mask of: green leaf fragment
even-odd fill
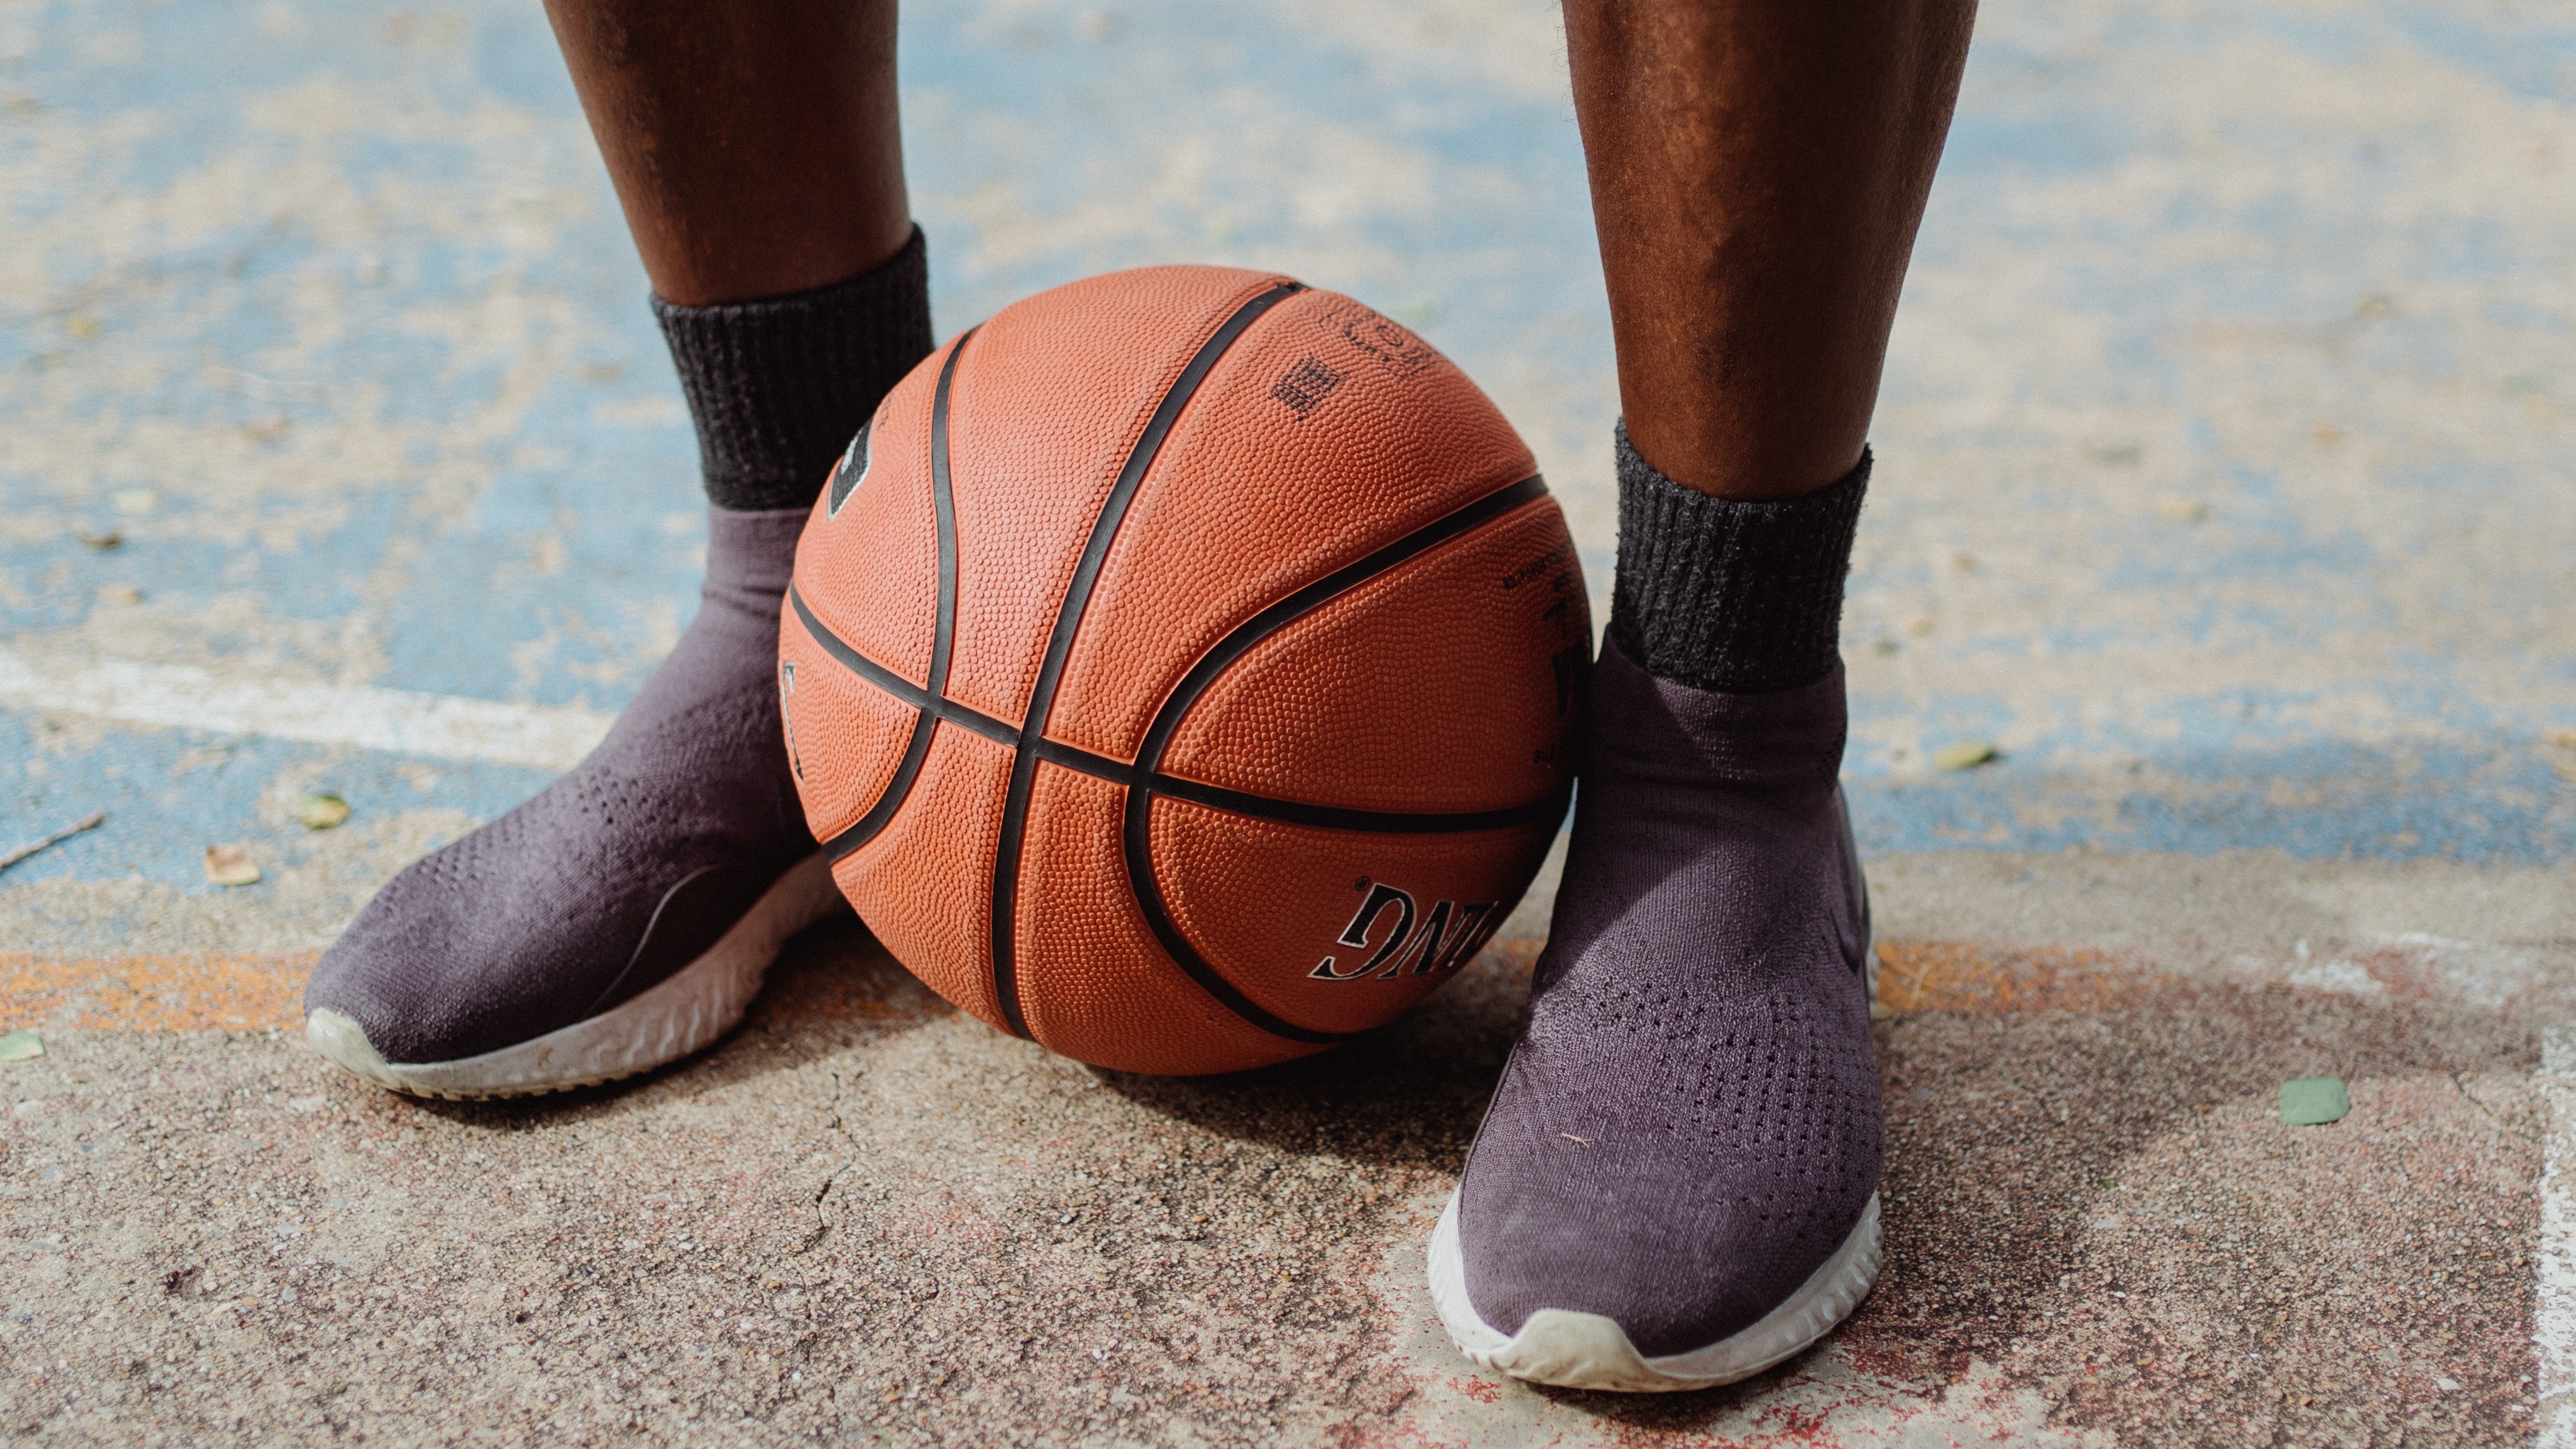
[[[1954,743],[1943,747],[1934,753],[1933,762],[1938,768],[1955,771],[1968,770],[1991,762],[1999,756],[1996,747],[1989,741],[1971,740]]]
[[[2345,1082],[2340,1077],[2324,1076],[2291,1080],[2284,1083],[2280,1092],[2280,1110],[2283,1120],[2290,1125],[2310,1126],[2334,1123],[2348,1115],[2351,1106]]]
[[[350,807],[338,796],[326,793],[313,793],[305,796],[296,813],[296,818],[306,829],[317,831],[331,829],[346,821],[350,814]]]
[[[0,1063],[24,1061],[42,1057],[45,1051],[41,1036],[33,1030],[18,1030],[0,1036]]]

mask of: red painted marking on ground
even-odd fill
[[[2167,997],[2184,984],[2175,978],[2113,953],[2084,948],[2006,946],[1956,941],[1883,940],[1877,944],[1881,965],[1878,1004],[1889,1012],[2097,1012],[2138,1006],[2150,997]]]
[[[300,1027],[302,989],[319,952],[278,954],[180,954],[68,959],[25,953],[0,954],[0,1019],[16,1024],[122,1031],[250,1030]]]

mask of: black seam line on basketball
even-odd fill
[[[1483,831],[1539,822],[1562,814],[1564,801],[1556,796],[1519,806],[1476,812],[1385,812],[1307,804],[1244,793],[1160,773],[1141,778],[1127,769],[1122,783],[1231,814],[1308,827],[1380,834],[1451,834]]]
[[[931,476],[937,546],[938,594],[932,655],[925,691],[931,699],[944,699],[953,650],[957,596],[957,541],[950,466],[949,414],[953,378],[960,357],[977,329],[970,328],[959,337],[941,371],[934,394],[930,446]]]
[[[1020,732],[1014,726],[950,699],[931,697],[918,686],[866,656],[835,634],[814,615],[792,583],[787,597],[801,622],[830,656],[869,683],[917,711],[963,727],[1014,749],[1020,743]]]
[[[932,490],[937,539],[938,597],[928,689],[911,700],[919,711],[902,760],[879,799],[861,819],[823,844],[827,860],[837,861],[862,847],[885,827],[905,802],[923,764],[942,712],[931,706],[943,697],[954,633],[956,572],[953,504],[950,489],[947,430],[950,391],[957,363],[975,329],[970,329],[954,342],[938,376],[934,394],[930,445]],[[903,682],[889,671],[882,671],[820,624],[791,583],[790,597],[808,632],[836,658],[864,675],[881,674],[880,688]]]
[[[1387,812],[1312,804],[1237,791],[1159,772],[1146,783],[1150,790],[1231,814],[1291,824],[1368,833],[1427,834],[1464,833],[1537,822],[1562,805],[1548,801],[1487,812]],[[919,688],[856,650],[823,625],[791,584],[789,602],[801,622],[826,653],[861,678],[929,718],[955,724],[1015,750],[1021,742],[1019,730],[950,699],[932,700]],[[1135,785],[1139,776],[1132,765],[1055,740],[1041,739],[1033,747],[1042,760],[1124,787]],[[825,844],[826,855],[836,860],[865,841],[856,826]]]
[[[788,597],[801,622],[827,653],[858,676],[913,709],[963,727],[1007,746],[1016,747],[1021,737],[1017,728],[953,700],[931,698],[918,686],[856,650],[821,622],[802,598],[800,591],[791,583]]]
[[[1546,495],[1543,477],[1534,476],[1480,498],[1275,603],[1235,629],[1204,654],[1165,701],[1147,733],[1137,761],[1138,782],[1129,786],[1124,816],[1123,851],[1132,892],[1157,939],[1183,971],[1241,1019],[1273,1035],[1305,1043],[1330,1044],[1351,1034],[1322,1032],[1288,1022],[1256,1004],[1200,955],[1172,918],[1155,876],[1150,847],[1151,801],[1159,789],[1158,765],[1180,723],[1201,694],[1244,652],[1298,618],[1349,589],[1421,553]],[[1539,803],[1539,809],[1563,812],[1562,798]]]
[[[1450,812],[1390,812],[1315,804],[1248,793],[1164,773],[1141,776],[1134,766],[1050,739],[1041,739],[1033,746],[1042,760],[1124,787],[1142,786],[1151,791],[1238,816],[1320,828],[1382,834],[1437,834],[1468,833],[1530,823],[1547,818],[1552,808],[1561,816],[1564,802],[1547,800],[1497,810]]]
[[[1299,282],[1281,282],[1240,304],[1199,349],[1164,393],[1124,463],[1094,523],[1056,616],[1023,724],[1001,819],[990,903],[991,983],[996,1003],[1013,1035],[1031,1038],[1017,994],[1015,925],[1016,895],[1028,810],[1039,756],[1029,742],[1043,739],[1073,640],[1112,542],[1134,497],[1175,422],[1217,362],[1252,323],[1285,298],[1305,289]]]
[[[1300,617],[1342,593],[1426,551],[1549,494],[1543,476],[1533,476],[1479,498],[1274,603],[1238,627],[1203,654],[1163,703],[1140,748],[1137,765],[1150,772],[1156,770],[1181,722],[1200,695],[1245,652]]]

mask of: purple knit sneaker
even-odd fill
[[[1587,1389],[1688,1390],[1745,1378],[1810,1346],[1850,1313],[1872,1285],[1881,1259],[1877,1205],[1883,1118],[1869,1025],[1871,958],[1865,888],[1836,781],[1846,731],[1842,673],[1776,694],[1727,694],[1694,689],[1647,674],[1613,640],[1593,676],[1585,770],[1551,940],[1536,970],[1526,1031],[1511,1057],[1430,1251],[1430,1283],[1444,1324],[1471,1360],[1527,1380]]]
[[[363,1078],[398,1091],[457,1099],[536,1094],[642,1073],[706,1046],[737,1023],[787,938],[844,906],[804,821],[786,759],[775,680],[778,613],[807,509],[739,512],[711,508],[707,577],[697,618],[604,740],[578,767],[514,810],[406,868],[381,890],[319,962],[307,987],[308,1037],[323,1055]]]

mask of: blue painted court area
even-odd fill
[[[1846,633],[1856,724],[1848,776],[1865,847],[1877,852],[2106,850],[2545,863],[2576,857],[2576,685],[2576,483],[2569,470],[2576,243],[2576,17],[2560,9],[2129,7],[1989,4],[1893,353]],[[385,690],[513,704],[535,723],[616,709],[687,621],[701,542],[692,439],[622,226],[538,7],[35,3],[0,13],[0,850],[103,808],[108,825],[8,871],[0,906],[41,947],[64,891],[137,878],[170,899],[204,897],[203,846],[243,842],[283,880],[326,847],[289,818],[303,790],[345,795],[362,826],[418,818],[408,849],[520,799],[548,772],[492,755],[393,752],[234,722],[203,730],[61,685],[134,663],[252,691],[276,682],[345,691],[354,718]],[[908,142],[943,336],[1032,290],[1111,267],[1194,260],[1273,266],[1365,298],[1421,330],[1487,385],[1537,448],[1605,595],[1614,541],[1607,438],[1618,404],[1578,146],[1552,9],[1522,0],[1257,8],[1146,2],[1080,10],[992,0],[913,13],[904,37]],[[1961,741],[1993,745],[1991,764],[1943,771],[1932,757]]]

